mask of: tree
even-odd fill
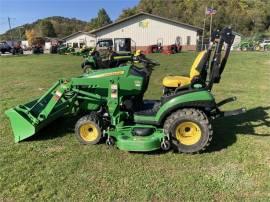
[[[27,30],[26,29],[25,34],[30,46],[32,45],[37,37],[37,32],[33,29],[29,29],[31,30]]]
[[[121,15],[119,16],[117,20],[118,20],[129,17],[138,13],[139,11],[138,12],[137,7],[133,7],[135,8],[128,8],[123,10]]]
[[[39,24],[39,29],[40,33],[39,33],[41,37],[55,37],[56,35],[53,24],[52,25],[51,21],[47,20],[42,20]]]
[[[89,29],[91,30],[96,29],[101,27],[112,23],[112,21],[108,15],[105,9],[103,8],[101,9],[100,9],[96,18],[92,18],[89,23]]]

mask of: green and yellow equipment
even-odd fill
[[[159,149],[166,150],[173,148],[176,152],[193,153],[205,150],[210,143],[213,135],[211,120],[219,117],[239,114],[244,112],[244,108],[225,112],[218,109],[222,105],[236,99],[230,98],[217,103],[211,92],[212,85],[219,82],[227,60],[234,37],[231,29],[225,27],[218,38],[213,39],[209,49],[199,54],[193,66],[195,73],[187,82],[177,81],[179,85],[174,85],[175,82],[165,83],[166,91],[159,100],[143,100],[143,95],[147,89],[151,73],[157,63],[141,58],[139,59],[144,68],[140,68],[133,64],[107,69],[99,70],[70,79],[62,79],[57,82],[40,98],[24,105],[20,105],[6,111],[6,115],[9,117],[16,142],[21,141],[35,134],[47,125],[61,116],[82,114],[75,126],[75,133],[78,140],[83,144],[97,144],[104,140],[109,145],[116,145],[120,150],[135,151],[151,151]],[[171,78],[164,78],[168,81]],[[225,51],[222,51],[225,45]]]
[[[109,38],[110,39],[99,39],[97,43],[95,48],[90,51],[88,55],[84,55],[84,60],[81,66],[85,74],[91,70],[95,70],[108,68],[112,68],[116,67],[121,66],[129,62],[133,62],[134,56],[141,55],[141,54],[140,50],[135,51],[134,55],[132,52],[132,42],[135,44],[136,43],[130,39],[132,38],[117,38],[113,39]],[[133,46],[136,50],[136,45],[133,45]]]
[[[103,58],[101,57],[99,52],[94,49],[93,50],[89,52],[89,55],[84,57],[84,60],[80,67],[82,68],[84,73],[89,73],[89,71],[93,70],[97,70],[109,68],[113,68],[121,66],[127,65],[128,63],[139,62],[138,57],[142,58],[147,59],[141,50],[135,50],[137,51],[133,54],[120,54],[113,51],[107,56],[109,57]]]

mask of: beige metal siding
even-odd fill
[[[85,46],[91,47],[95,47],[96,42],[96,38],[83,33],[79,33],[79,34],[72,36],[66,39],[66,44],[69,43],[73,44],[74,43],[84,43],[87,45]]]
[[[180,36],[182,40],[182,45],[187,45],[187,37],[190,36],[190,45],[196,45],[197,37],[197,30],[184,25],[180,25],[176,23],[166,21],[166,20],[154,18],[154,17],[143,15],[141,15],[110,27],[106,28],[95,33],[98,39],[103,38],[123,38],[121,37],[131,38],[136,42],[136,46],[148,46],[157,43],[157,40],[163,39],[163,45],[170,45],[175,43],[176,37]]]

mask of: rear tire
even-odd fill
[[[78,120],[75,126],[75,133],[76,137],[80,143],[85,144],[93,144],[91,145],[97,144],[99,143],[102,137],[102,130],[100,126],[100,120],[98,116],[95,112],[93,112],[88,115],[84,116]]]
[[[164,124],[164,131],[166,135],[170,135],[172,142],[172,146],[174,150],[180,153],[197,153],[205,150],[209,146],[212,139],[213,132],[212,127],[206,115],[201,111],[197,109],[189,108],[185,108],[187,109],[182,109],[175,112],[169,116],[166,120]]]

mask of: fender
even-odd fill
[[[212,109],[216,107],[216,104],[213,95],[208,91],[206,90],[202,90],[204,91],[199,91],[185,94],[180,96],[174,97],[163,103],[155,115],[148,116],[146,115],[136,115],[135,114],[134,119],[136,123],[144,123],[148,124],[161,125],[166,117],[174,111],[180,108],[190,107],[207,108]]]

